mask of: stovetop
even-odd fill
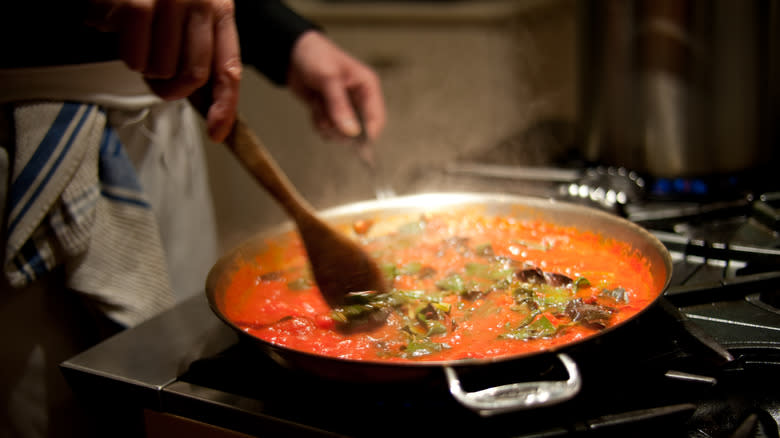
[[[630,323],[590,341],[564,350],[579,365],[584,385],[572,400],[553,406],[486,417],[464,408],[451,396],[441,368],[420,379],[388,383],[360,383],[325,380],[310,373],[282,367],[250,341],[238,337],[211,314],[204,297],[196,297],[161,316],[121,334],[62,364],[73,386],[93,399],[122,394],[127,404],[175,414],[249,434],[335,436],[462,435],[536,437],[573,436],[659,436],[660,432],[673,437],[777,437],[780,417],[780,310],[780,257],[778,229],[780,198],[774,190],[745,191],[740,180],[649,180],[622,169],[544,169],[530,181],[519,182],[511,176],[494,176],[485,186],[498,191],[497,178],[526,194],[550,196],[609,210],[650,229],[673,254],[674,268],[670,287],[659,302]],[[469,391],[517,381],[566,379],[562,367],[551,354],[460,370],[462,385]],[[462,182],[475,168],[483,172],[486,167],[456,165],[443,170],[440,176]],[[503,172],[506,167],[488,167]]]
[[[371,384],[322,380],[312,375],[281,367],[249,342],[239,342],[216,355],[193,362],[180,381],[263,402],[263,412],[285,421],[348,436],[451,435],[488,433],[492,436],[541,437],[590,435],[657,436],[661,432],[671,436],[688,437],[722,436],[724,430],[735,431],[741,426],[754,424],[764,435],[743,436],[776,436],[780,402],[774,377],[780,369],[780,355],[762,356],[761,362],[741,352],[730,362],[686,333],[674,316],[658,306],[624,330],[614,332],[614,337],[571,349],[569,353],[579,365],[584,381],[582,392],[572,400],[555,406],[488,417],[483,417],[459,405],[449,393],[443,376],[436,371],[424,379],[400,382]],[[543,356],[466,370],[461,380],[467,390],[476,390],[502,383],[537,379],[554,380],[566,378],[552,357]]]

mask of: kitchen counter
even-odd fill
[[[204,294],[199,294],[130,330],[124,331],[64,362],[61,367],[69,380],[78,380],[74,386],[97,394],[108,390],[121,390],[123,394],[136,398],[135,402],[145,407],[160,409],[160,391],[185,371],[194,359],[218,352],[237,341],[237,335],[217,318],[210,309]]]
[[[112,431],[112,437],[136,437],[145,435],[143,418],[145,411],[162,412],[170,411],[169,403],[165,401],[166,387],[175,382],[195,359],[219,352],[237,341],[237,335],[217,318],[209,308],[205,295],[199,294],[132,329],[120,333],[62,363],[60,368],[78,398],[94,417],[98,428]]]

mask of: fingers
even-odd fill
[[[349,91],[345,84],[338,80],[333,80],[324,84],[322,91],[325,109],[329,119],[340,134],[347,137],[356,137],[361,134],[361,128],[358,115],[354,111],[362,109],[358,106],[353,108]]]
[[[354,104],[362,113],[367,137],[373,140],[377,139],[385,127],[386,121],[385,103],[379,79],[377,75],[371,71],[367,71],[363,78],[355,88],[353,95]]]
[[[333,76],[297,93],[310,109],[314,126],[325,140],[332,140],[345,141],[365,134],[369,140],[375,140],[384,128],[385,122],[385,105],[378,78],[354,80]]]
[[[317,99],[316,102],[311,102],[309,105],[311,110],[312,122],[315,128],[323,139],[327,141],[344,141],[348,139],[343,135],[340,132],[332,122],[324,103],[321,99]]]
[[[143,72],[152,90],[165,99],[173,100],[186,97],[207,83],[210,75],[214,48],[213,24],[214,20],[213,13],[204,2],[196,2],[187,9],[174,13],[164,13],[172,22],[181,27],[177,32],[170,31],[173,27],[155,31],[156,38],[178,39],[178,42],[173,41],[157,44],[150,52],[148,65]],[[171,37],[164,37],[167,32]]]
[[[207,0],[173,1],[161,0],[155,16],[152,34],[154,48],[149,49],[148,62],[142,72],[153,91],[165,99],[172,100],[189,96],[196,90],[207,84],[212,72],[212,65],[216,50],[215,43],[215,23],[223,8],[219,4],[226,3],[232,6],[231,0]]]
[[[354,138],[361,133],[360,118],[364,121],[367,137],[371,140],[377,139],[385,124],[385,105],[378,76],[369,68],[342,50],[318,32],[310,31],[302,35],[294,46],[288,78],[288,85],[310,108],[314,125],[325,139],[345,139]]]
[[[231,0],[224,0],[217,10],[214,27],[214,54],[212,66],[212,96],[213,102],[207,114],[207,124],[209,136],[215,141],[220,142],[227,136],[231,129],[236,117],[242,66],[240,58],[240,50],[234,16],[233,4]]]
[[[329,141],[345,141],[356,138],[361,134],[363,129],[368,140],[377,140],[386,123],[385,106],[383,96],[378,86],[374,88],[370,87],[363,92],[359,90],[350,91],[348,87],[333,83],[333,90],[329,93],[323,93],[323,97],[319,99],[305,99],[311,111],[312,123],[323,139]],[[360,119],[364,121],[360,127]]]
[[[109,20],[114,22],[107,25],[119,32],[119,48],[120,56],[131,70],[142,72],[147,68],[152,35],[152,25],[154,18],[154,10],[151,3],[147,2],[133,8],[123,8],[117,7],[114,14],[109,16]]]
[[[208,80],[211,74],[211,65],[214,51],[213,18],[209,11],[202,7],[195,7],[191,11],[187,25],[185,40],[191,43],[185,45],[180,62],[179,71],[179,82],[181,82],[181,89],[171,91],[175,98],[185,97],[190,94],[196,89],[202,87]]]
[[[169,79],[175,77],[179,66],[179,56],[174,56],[181,53],[181,47],[187,15],[191,8],[186,5],[182,6],[177,1],[159,1],[156,9],[151,32],[152,44],[150,44],[147,65],[143,71],[146,78],[154,78]]]
[[[241,70],[240,52],[235,24],[233,0],[89,0],[87,23],[101,30],[118,33],[120,56],[130,69],[142,73],[153,91],[164,99],[171,100],[189,96],[204,85],[210,85],[210,106],[207,115],[207,125],[210,136],[217,141],[222,141],[231,128],[236,116]]]
[[[366,67],[361,64],[355,66],[355,70],[349,72],[350,76],[343,80],[334,80],[324,86],[322,92],[325,110],[332,127],[341,137],[354,138],[361,134],[365,128],[365,134],[369,140],[377,140],[386,123],[385,104],[378,77]]]

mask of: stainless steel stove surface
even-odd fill
[[[626,217],[650,229],[673,253],[674,269],[671,285],[661,301],[632,323],[590,342],[567,349],[582,373],[583,389],[572,400],[548,407],[484,417],[461,406],[450,394],[443,373],[436,372],[419,380],[372,384],[331,381],[281,366],[251,344],[239,339],[210,312],[205,297],[198,296],[137,328],[126,331],[64,363],[63,370],[77,393],[96,410],[112,399],[112,414],[101,414],[100,418],[125,422],[127,435],[142,431],[142,410],[164,413],[242,433],[263,436],[424,436],[463,435],[530,437],[585,436],[748,437],[777,437],[780,412],[780,252],[778,248],[778,196],[770,192],[746,192],[736,186],[724,188],[721,181],[649,181],[620,169],[600,169],[589,172],[553,169],[531,183],[535,190],[545,190],[540,194],[596,205]],[[565,371],[549,354],[465,371],[461,382],[468,391],[516,381],[565,379]],[[451,166],[441,174],[462,181],[469,166]]]

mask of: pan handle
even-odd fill
[[[464,406],[484,416],[551,405],[565,401],[575,396],[580,390],[582,381],[577,365],[568,355],[560,353],[556,356],[563,364],[568,374],[568,380],[514,383],[485,389],[473,392],[464,392],[454,368],[445,365],[444,369],[450,391],[453,397]]]

